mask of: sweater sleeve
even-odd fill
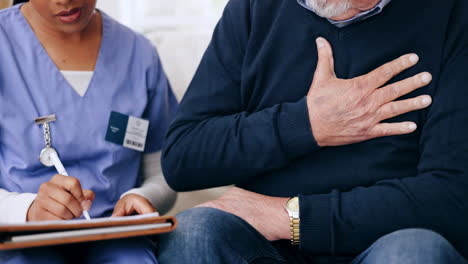
[[[300,196],[301,236],[301,249],[312,254],[326,253],[345,254],[357,254],[363,251],[381,236],[404,228],[423,228],[435,231],[446,237],[460,250],[466,250],[468,233],[468,138],[466,134],[468,126],[468,37],[464,31],[468,26],[466,15],[468,9],[466,4],[463,8],[457,8],[459,14],[453,15],[454,18],[463,18],[464,21],[451,21],[452,26],[446,40],[444,65],[433,95],[433,104],[428,112],[425,124],[422,128],[420,140],[420,156],[417,173],[412,177],[382,181],[368,187],[359,187],[343,192],[336,190],[329,194],[304,196]]]
[[[259,176],[263,173],[286,166],[291,160],[318,149],[311,130],[305,97],[297,102],[287,102],[254,112],[247,112],[242,106],[241,91],[242,67],[244,55],[250,32],[250,6],[253,1],[243,0],[230,0],[221,19],[216,28],[211,42],[188,90],[181,103],[176,119],[169,129],[165,142],[162,161],[163,172],[169,185],[177,191],[185,191],[240,183]]]

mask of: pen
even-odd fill
[[[57,152],[53,151],[54,152],[50,153],[50,159],[52,162],[58,173],[65,176],[69,176],[61,161],[58,156]],[[91,218],[87,210],[83,209],[83,214],[86,220],[91,220]]]

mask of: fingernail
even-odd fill
[[[316,39],[317,47],[319,48],[323,48],[324,46],[324,42],[322,38],[320,37]]]
[[[414,123],[412,123],[408,125],[408,129],[409,131],[413,131],[417,129],[417,125]]]
[[[92,203],[91,201],[87,200],[86,200],[82,202],[81,205],[83,210],[89,211],[91,209]]]
[[[425,83],[429,83],[432,79],[432,75],[428,73],[424,73],[421,77],[421,80]]]
[[[432,98],[429,96],[424,96],[421,101],[421,102],[423,106],[427,106],[431,104],[432,102]]]
[[[415,54],[412,54],[409,58],[412,63],[414,64],[418,62],[419,60],[419,56]]]

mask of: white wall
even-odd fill
[[[180,29],[180,28],[200,30],[211,30],[214,25],[220,17],[222,11],[228,0],[137,0],[133,1],[125,0],[98,0],[97,6],[124,24],[138,31],[143,32],[151,31],[156,28],[169,29]]]
[[[169,79],[178,98],[181,99],[187,88],[190,82],[202,56],[211,38],[212,31],[222,12],[227,0],[137,0],[133,1],[125,0],[98,0],[98,8],[99,8],[122,23],[139,32],[143,33],[156,45],[164,67]]]
[[[120,20],[121,16],[119,4],[115,4],[120,2],[121,1],[111,0],[98,0],[97,5],[97,7],[118,20]]]

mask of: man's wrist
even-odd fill
[[[279,231],[278,236],[278,240],[289,240],[290,238],[290,230],[289,223],[290,225],[289,215],[287,211],[285,210],[285,206],[289,198],[275,198],[279,201],[278,203],[279,207],[276,207],[276,214],[278,214],[280,218],[278,225]]]

